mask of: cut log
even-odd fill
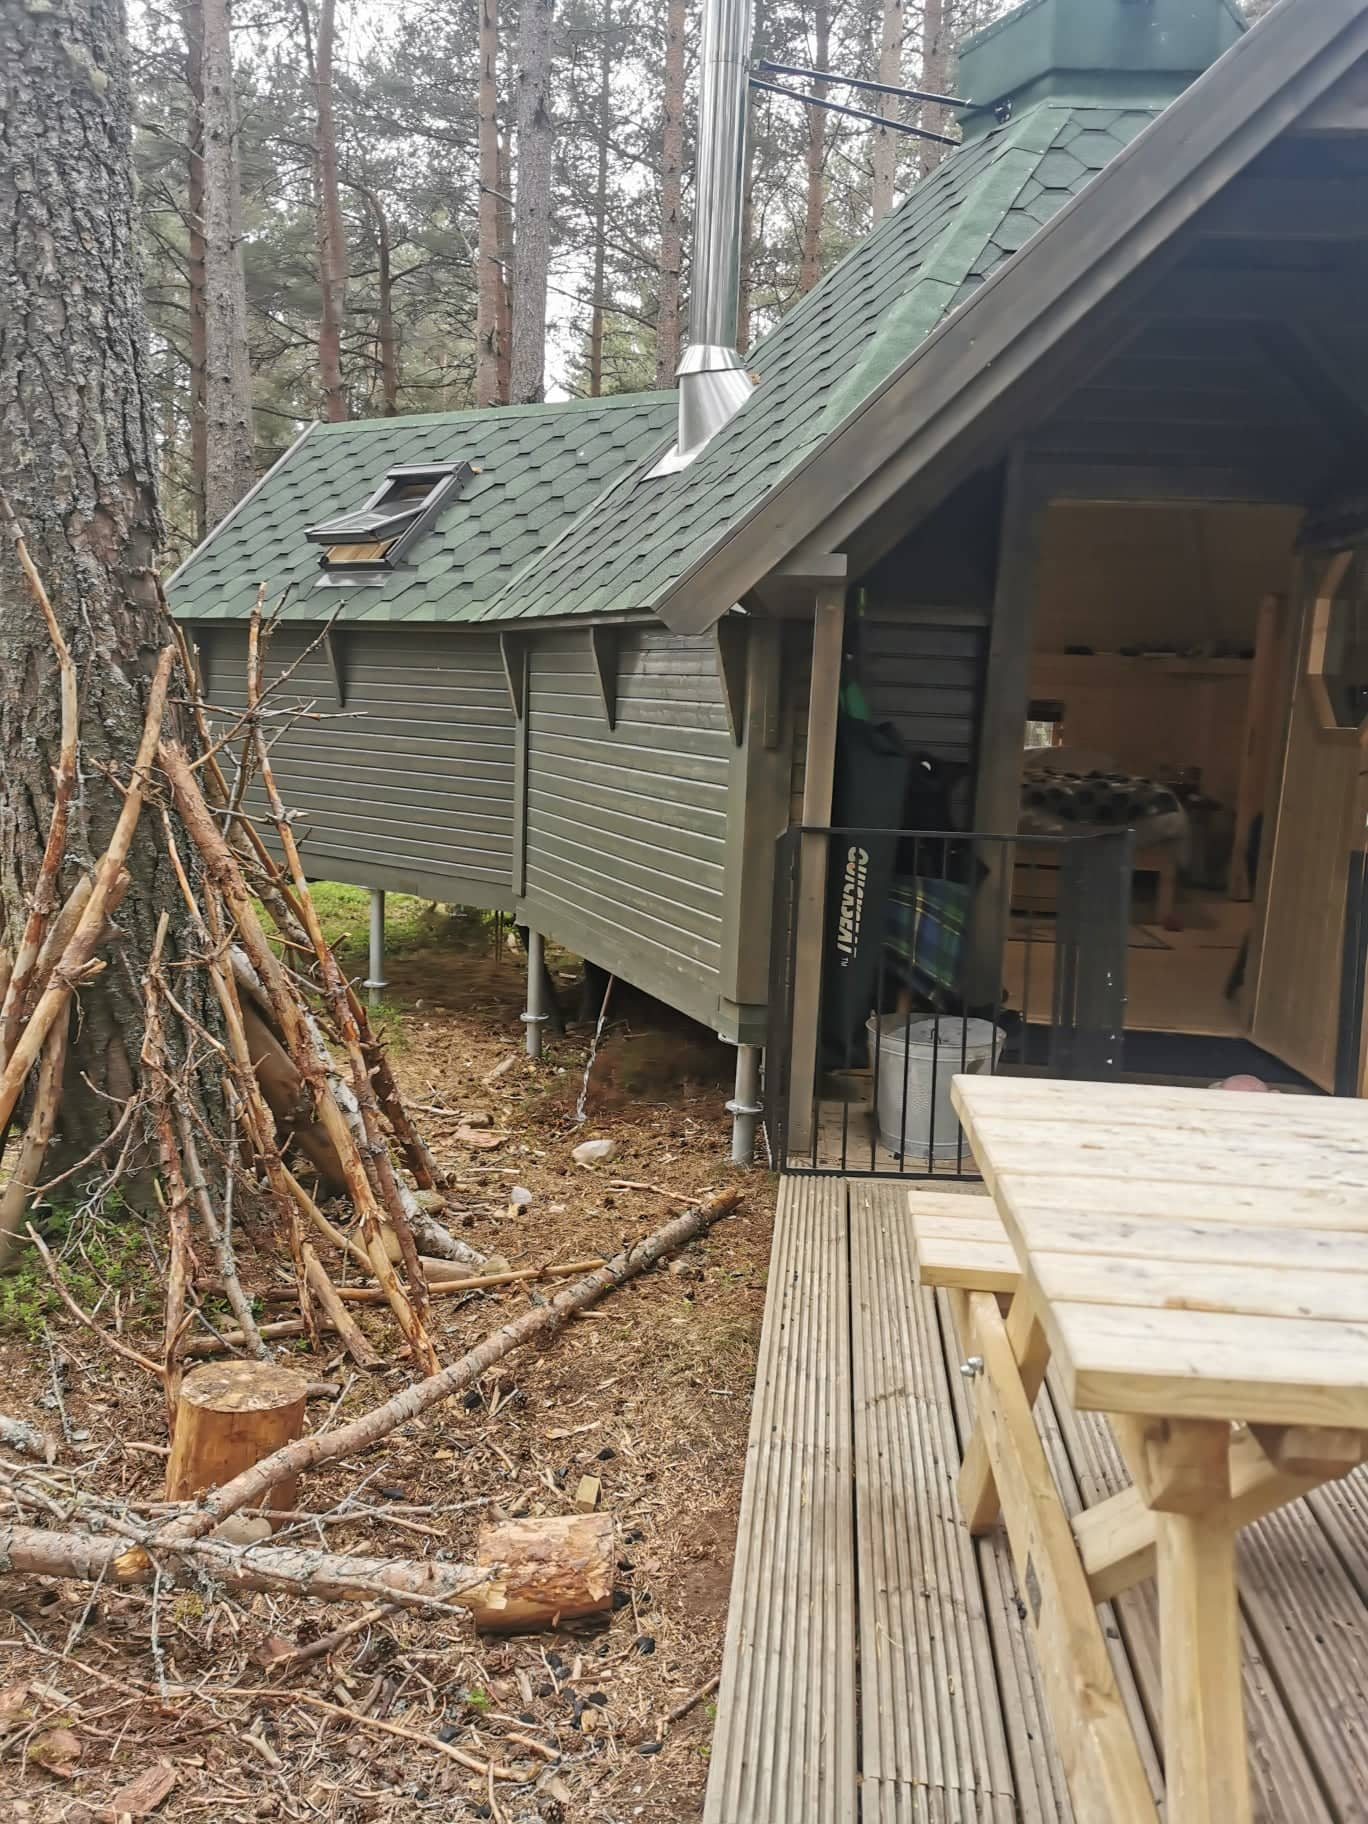
[[[477,1626],[488,1631],[525,1632],[558,1625],[562,1620],[608,1612],[612,1603],[613,1523],[608,1515],[525,1519],[485,1529],[478,1542],[476,1563],[378,1558],[318,1551],[313,1545],[229,1544],[220,1539],[181,1542],[168,1550],[158,1547],[156,1565],[146,1551],[123,1538],[0,1524],[0,1570],[123,1586],[145,1584],[180,1561],[197,1580],[207,1575],[229,1588],[284,1592],[329,1601],[386,1601],[417,1609],[458,1607],[469,1612]]]
[[[498,1605],[471,1609],[477,1626],[486,1631],[520,1632],[558,1625],[560,1621],[601,1613],[611,1609],[614,1525],[610,1514],[577,1514],[569,1517],[517,1519],[488,1529],[479,1538],[477,1562],[502,1579],[502,1600]]]
[[[267,1456],[302,1435],[308,1386],[306,1377],[270,1362],[239,1361],[198,1367],[185,1376],[180,1389],[167,1474],[167,1498],[179,1501],[226,1483]],[[298,1478],[288,1477],[274,1484],[263,1506],[285,1509],[295,1506]]]

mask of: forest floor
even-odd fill
[[[490,927],[392,898],[386,1022],[397,1074],[425,1135],[456,1186],[453,1224],[475,1245],[521,1264],[608,1254],[652,1231],[693,1196],[740,1178],[743,1206],[675,1260],[616,1292],[546,1346],[509,1355],[463,1403],[439,1407],[363,1456],[304,1478],[299,1501],[319,1515],[349,1498],[361,1512],[292,1529],[296,1541],[375,1554],[468,1558],[481,1525],[521,1514],[568,1514],[581,1475],[595,1475],[617,1527],[617,1588],[610,1618],[514,1639],[477,1638],[463,1618],[390,1613],[324,1656],[272,1672],[269,1658],[353,1619],[356,1608],[267,1595],[228,1599],[216,1588],[108,1589],[14,1577],[0,1580],[0,1816],[17,1824],[88,1824],[128,1816],[227,1824],[248,1820],[501,1820],[506,1824],[633,1820],[663,1824],[700,1817],[715,1704],[709,1692],[675,1723],[661,1720],[718,1675],[768,1253],[774,1179],[727,1165],[729,1052],[704,1030],[616,988],[581,1127],[574,1114],[591,1028],[575,1024],[534,1063],[521,1052],[522,961]],[[58,1439],[56,1467],[89,1491],[139,1504],[159,1499],[166,1433],[160,1383],[114,1356],[60,1307],[32,1260],[0,1283],[0,1408]],[[160,1343],[162,1284],[150,1233],[133,1219],[57,1222],[52,1239],[75,1297],[108,1323],[155,1355]],[[356,1416],[409,1381],[406,1367],[356,1377],[342,1355],[311,1356],[293,1345],[288,1359],[339,1385],[337,1399],[310,1405],[310,1427]],[[446,1362],[528,1305],[526,1289],[435,1299],[434,1336]],[[364,972],[365,897],[346,888],[316,890],[345,963]],[[239,1246],[243,1279],[253,1291],[285,1279],[279,1246],[247,1225]],[[536,1773],[536,1782],[492,1782],[449,1757],[441,1746]],[[613,1159],[588,1170],[572,1163],[571,1148],[584,1137],[611,1137]],[[360,1307],[370,1339],[393,1357],[397,1336],[385,1308]],[[0,1523],[21,1458],[0,1449]],[[509,1204],[514,1184],[533,1193],[525,1208]]]

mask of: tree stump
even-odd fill
[[[237,1361],[199,1366],[186,1375],[180,1389],[167,1472],[167,1499],[184,1501],[208,1488],[219,1486],[302,1434],[308,1382],[302,1375],[269,1362]],[[287,1510],[295,1505],[297,1478],[275,1484],[262,1505]]]
[[[477,1627],[494,1632],[524,1632],[556,1626],[560,1621],[604,1612],[611,1607],[613,1574],[613,1520],[609,1514],[575,1515],[567,1517],[519,1519],[495,1526],[480,1533],[476,1557],[481,1567],[499,1566],[506,1599],[502,1607],[473,1610]]]

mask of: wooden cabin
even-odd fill
[[[1360,1005],[1361,727],[1368,700],[1363,544],[1368,529],[1368,10],[1361,0],[1290,0],[1249,32],[1228,0],[1030,0],[962,47],[962,144],[750,354],[756,389],[688,466],[660,472],[674,418],[669,394],[312,427],[171,581],[172,604],[199,641],[215,702],[241,700],[245,622],[259,585],[284,600],[273,665],[313,647],[294,685],[336,715],[298,725],[277,751],[319,875],[511,911],[521,923],[691,1015],[743,1049],[737,1103],[754,1109],[746,1068],[772,1035],[776,844],[790,826],[831,826],[842,687],[860,686],[868,719],[894,725],[906,749],[955,769],[958,829],[1011,838],[1023,819],[1023,777],[1061,750],[1176,792],[1189,812],[1182,858],[1138,848],[1131,920],[1155,941],[1128,947],[1129,1027],[1251,1044],[1316,1089],[1362,1091],[1358,1025],[1347,1062],[1343,1007]],[[795,977],[784,1039],[799,1080],[814,1073],[827,847],[795,840]],[[1012,984],[1013,925],[999,921],[988,969]],[[1225,994],[1241,945],[1245,985]]]

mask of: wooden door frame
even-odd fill
[[[1328,747],[1363,746],[1364,729],[1337,728],[1321,676],[1309,668],[1318,643],[1322,654],[1336,592],[1355,554],[1349,550],[1327,553],[1303,553],[1295,559],[1290,597],[1292,608],[1279,714],[1278,764],[1275,789],[1271,793],[1273,824],[1262,846],[1251,928],[1244,1003],[1241,1009],[1247,1036],[1256,1044],[1260,1000],[1269,979],[1265,943],[1272,887],[1285,832],[1283,810],[1291,752],[1292,722],[1300,690],[1305,681],[1317,710],[1318,738]],[[1365,1072],[1368,1068],[1368,1041],[1360,1040],[1359,1094],[1365,1093]],[[1368,804],[1360,768],[1360,806]],[[1311,581],[1317,563],[1323,568]]]

